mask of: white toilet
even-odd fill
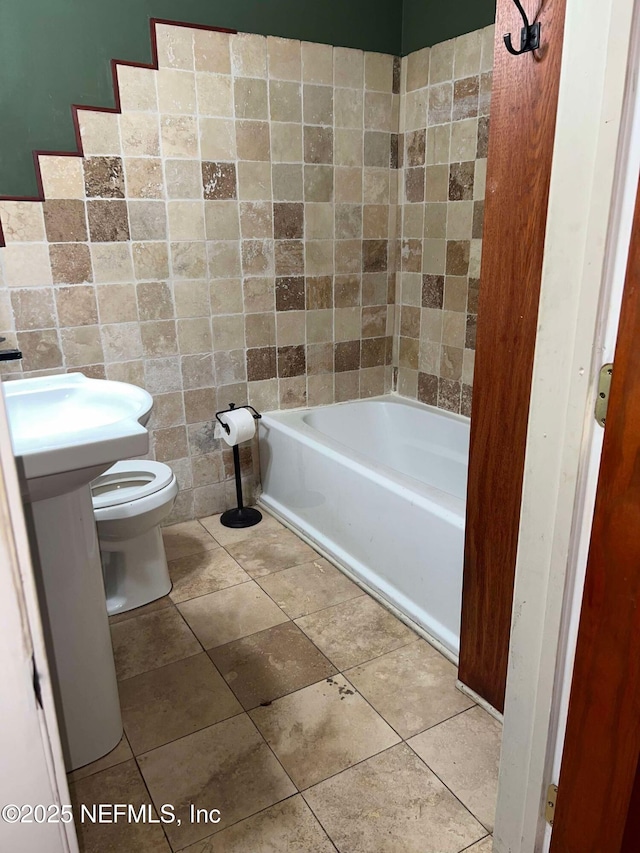
[[[148,460],[128,460],[114,465],[91,484],[94,511],[102,562],[108,614],[112,615],[135,609],[169,593],[171,585],[160,528],[160,524],[171,512],[178,490],[177,479],[168,465]]]

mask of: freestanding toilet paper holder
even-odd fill
[[[244,528],[256,525],[262,520],[262,514],[256,509],[244,506],[243,502],[240,459],[238,445],[234,443],[233,451],[236,491],[238,506],[221,514],[220,523],[224,526],[231,528]],[[220,415],[242,408],[248,409],[252,414],[255,420],[261,419],[262,415],[249,405],[237,407],[234,403],[230,403],[228,409],[216,413],[216,419],[226,433],[230,434],[230,426],[220,419]]]

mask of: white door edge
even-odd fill
[[[0,669],[3,673],[2,722],[0,729],[0,753],[2,757],[2,772],[0,776],[0,806],[59,806],[71,804],[59,734],[25,522],[2,390],[0,382],[0,567],[0,624],[2,628],[0,644]],[[14,823],[0,819],[0,848],[18,853],[77,853],[78,845],[74,822]],[[35,663],[40,686],[42,709],[37,703],[33,683],[32,659]],[[56,810],[50,809],[49,815],[54,818]]]

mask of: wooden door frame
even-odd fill
[[[548,839],[542,813],[557,734],[559,703],[565,680],[563,638],[575,607],[572,587],[581,554],[581,544],[589,532],[587,460],[594,427],[595,376],[601,364],[599,343],[610,296],[613,252],[619,228],[620,176],[629,126],[625,118],[625,86],[629,61],[637,61],[630,48],[634,0],[568,0],[559,102],[529,420],[513,610],[504,731],[494,849],[498,853],[530,853],[547,849]]]
[[[562,57],[566,0],[526,0],[527,13],[541,26],[541,49],[518,56],[509,55],[503,42],[503,34],[512,30],[518,14],[511,0],[498,0],[495,29],[492,91],[475,368],[474,373],[466,515],[459,666],[459,680],[464,689],[502,713],[504,709],[510,627],[532,372],[535,348]]]

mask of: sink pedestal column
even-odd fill
[[[89,484],[65,494],[34,502],[26,507],[27,516],[32,515],[35,540],[34,557],[41,565],[36,577],[65,761],[68,771],[85,765],[108,753],[117,745],[123,733],[117,683],[106,607],[100,556]]]

